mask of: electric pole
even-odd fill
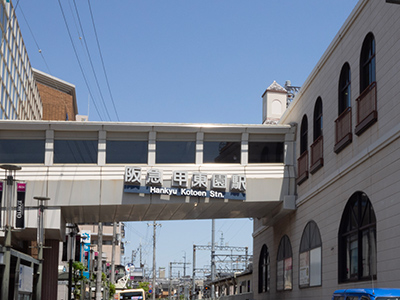
[[[96,284],[96,300],[101,300],[102,298],[101,284],[102,274],[102,254],[103,234],[103,226],[102,222],[98,222],[98,250],[97,265]]]
[[[161,224],[157,224],[155,220],[153,223],[153,267],[152,272],[153,276],[152,281],[152,299],[155,300],[156,286],[156,227],[159,226],[161,227]],[[147,225],[150,226],[150,224]]]
[[[114,219],[113,225],[113,229],[112,246],[112,253],[111,266],[111,270],[110,279],[112,284],[115,284],[115,260],[116,242],[117,244],[116,238],[116,234],[117,224]]]
[[[215,297],[215,286],[214,284],[216,267],[215,269],[215,219],[212,219],[212,231],[211,250],[211,279],[212,283],[211,288],[211,298],[214,299]]]

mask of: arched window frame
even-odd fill
[[[314,108],[313,123],[313,142],[310,147],[310,153],[311,151],[310,160],[310,173],[313,174],[319,169],[323,166],[323,112],[322,101],[321,97],[318,97],[315,104]]]
[[[258,286],[258,292],[260,293],[269,292],[270,284],[270,261],[269,252],[267,246],[264,244],[262,247],[260,254],[259,260],[258,277],[259,275]]]
[[[322,101],[321,97],[318,97],[315,104],[314,109],[313,129],[313,140],[314,142],[320,137],[323,135],[323,118]]]
[[[362,47],[360,57],[360,96],[356,99],[357,105],[357,121],[355,129],[355,134],[360,135],[376,122],[378,118],[377,103],[377,94],[376,71],[376,48],[374,35],[370,32],[365,38]]]
[[[300,288],[313,287],[322,285],[322,242],[320,233],[319,229],[317,225],[314,221],[309,221],[304,229],[302,236],[300,245],[299,258],[299,284]]]
[[[351,107],[351,72],[350,65],[346,62],[343,66],[341,70],[339,81],[339,89],[338,110],[338,114],[339,116],[349,108]]]
[[[349,199],[344,210],[340,224],[338,237],[339,239],[338,259],[339,283],[376,279],[377,273],[377,260],[376,237],[376,218],[373,207],[367,195],[363,192],[356,192]]]
[[[360,94],[362,94],[370,85],[376,81],[376,66],[375,57],[376,51],[375,40],[374,36],[372,32],[369,32],[363,42],[360,58]]]
[[[302,154],[307,151],[308,147],[308,120],[307,115],[304,115],[302,119],[300,131],[300,154]]]
[[[342,67],[339,79],[338,90],[338,117],[335,121],[335,142],[334,151],[337,155],[341,151],[348,145],[352,142],[352,119],[351,96],[351,74],[350,65],[346,62]]]
[[[293,286],[292,282],[293,278],[292,274],[293,272],[293,264],[292,249],[289,237],[285,234],[281,239],[278,250],[277,259],[277,278],[276,282],[277,286],[277,291],[281,291],[292,290],[292,286]]]

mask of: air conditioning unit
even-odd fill
[[[76,121],[80,122],[84,122],[88,121],[88,116],[84,115],[76,115]]]

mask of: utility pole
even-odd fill
[[[172,282],[172,264],[170,261],[169,266],[169,293],[168,291],[169,300],[171,299]]]
[[[140,260],[140,268],[143,268],[144,267],[142,261],[142,246],[141,241],[139,245]]]
[[[211,279],[212,283],[211,288],[211,298],[214,299],[215,297],[215,287],[214,283],[215,279],[215,256],[215,219],[212,219],[212,228],[211,255]]]
[[[190,262],[186,263],[186,261],[184,262],[169,262],[170,268],[169,274],[170,280],[169,297],[171,298],[172,294],[171,296],[172,279],[172,268],[174,267],[178,267],[182,265],[184,265],[185,268],[186,266],[191,264]],[[178,281],[180,277],[180,272],[178,270]],[[178,282],[178,286],[177,290],[179,290],[179,284]],[[178,298],[179,300],[179,297]]]
[[[195,263],[196,257],[196,249],[194,244],[193,246],[193,264],[192,281],[192,300],[194,300],[196,299],[196,295],[195,290],[196,292],[195,283],[195,271],[196,267]]]
[[[112,253],[111,266],[111,270],[110,279],[112,284],[115,284],[115,257],[116,239],[116,234],[117,224],[114,219],[113,225],[113,229],[112,246]]]
[[[152,280],[152,299],[155,300],[156,286],[156,227],[159,226],[161,227],[161,224],[157,224],[155,220],[153,223],[153,259]],[[150,224],[147,225],[150,226]]]
[[[102,256],[103,230],[103,226],[102,222],[98,222],[98,256],[96,280],[96,300],[101,300],[102,298],[101,286],[102,272]]]

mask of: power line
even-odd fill
[[[86,85],[88,89],[88,91],[90,95],[93,100],[94,105],[97,112],[99,116],[101,121],[103,121],[102,117],[101,116],[95,100],[93,96],[90,88],[85,74],[81,63],[76,50],[70,31],[65,15],[61,2],[58,0],[59,5],[63,16],[64,22],[66,26],[71,43],[79,66]]]
[[[76,1],[74,0],[73,0],[74,5],[76,14],[78,19],[78,21],[81,31],[83,40],[89,60],[92,70],[94,76],[100,95],[102,102],[107,114],[108,117],[111,121],[111,118],[108,112],[101,89],[99,83],[93,63],[88,46],[86,40],[86,39],[82,25],[78,10],[76,5]]]
[[[110,95],[114,109],[118,121],[119,121],[119,117],[116,109],[114,100],[113,95],[112,95],[110,86],[103,58],[99,41],[95,24],[91,7],[90,2],[90,0],[88,0],[89,8],[92,22],[94,30],[97,43],[101,60],[103,69],[104,72],[107,85]]]

